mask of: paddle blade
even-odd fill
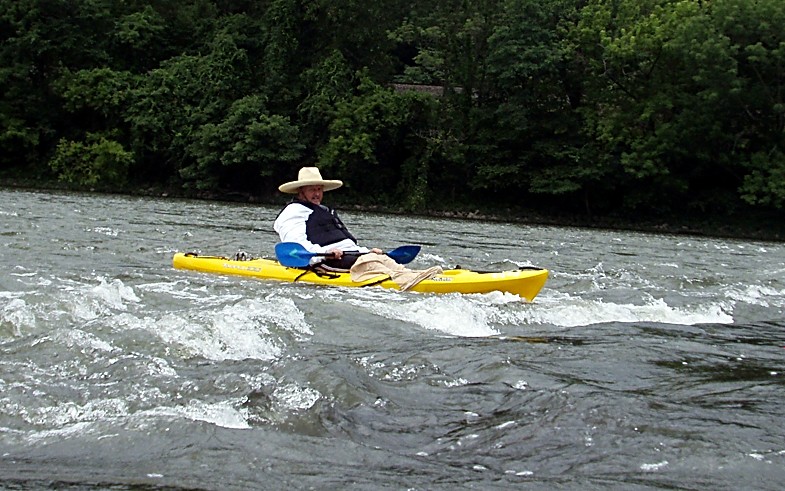
[[[416,245],[405,245],[392,250],[387,252],[386,254],[398,263],[401,264],[407,264],[414,260],[420,251],[422,246]]]
[[[275,251],[277,259],[283,266],[296,268],[308,266],[311,257],[313,257],[317,254],[309,253],[302,245],[292,242],[282,242],[275,245]]]

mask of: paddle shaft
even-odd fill
[[[313,253],[307,252],[309,253],[298,253],[297,256],[308,257],[335,257],[335,252],[321,253]],[[342,255],[354,255],[358,256],[367,254],[370,252],[348,251],[342,251]]]
[[[277,257],[281,263],[287,266],[298,267],[302,267],[307,265],[310,258],[317,257],[334,257],[334,252],[320,253],[314,253],[307,251],[301,244],[290,242],[277,243],[275,248]],[[400,264],[405,264],[412,261],[416,257],[420,250],[420,246],[406,245],[408,246],[402,246],[387,252],[386,254]],[[343,254],[356,255],[362,255],[367,253],[355,251],[343,251]]]

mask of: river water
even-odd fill
[[[778,243],[343,212],[343,218],[364,244],[388,249],[403,244],[423,244],[414,268],[436,265],[492,270],[535,264],[552,271],[546,287],[531,305],[509,294],[439,296],[374,289],[342,289],[224,277],[172,269],[171,258],[178,250],[231,256],[239,251],[270,256],[277,238],[270,228],[277,208],[209,202],[115,196],[0,190],[0,483],[7,489],[374,489],[781,489],[785,480],[785,245]]]

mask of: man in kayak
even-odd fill
[[[372,253],[383,254],[382,250],[378,248],[369,249],[358,245],[357,241],[338,216],[335,210],[321,204],[324,192],[334,190],[342,186],[343,182],[339,180],[324,180],[317,167],[302,167],[299,172],[297,180],[285,183],[278,187],[281,192],[296,195],[279,214],[274,223],[274,230],[279,234],[281,242],[297,242],[310,252],[333,254],[323,261],[328,266],[341,269],[350,269],[359,256],[355,254],[344,254],[344,252]],[[319,262],[323,258],[312,258],[311,264]]]

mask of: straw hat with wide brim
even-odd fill
[[[324,187],[323,191],[328,191],[336,189],[342,186],[343,182],[340,180],[324,180],[321,175],[319,169],[316,167],[302,167],[299,172],[297,180],[285,183],[279,186],[279,190],[284,193],[297,194],[300,187],[312,185],[320,185]]]

